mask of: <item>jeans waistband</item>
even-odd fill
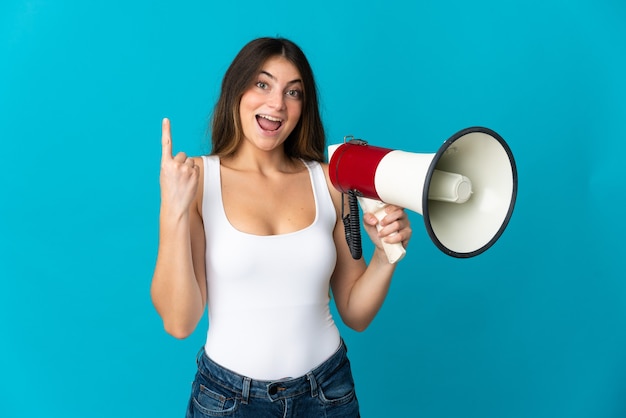
[[[340,345],[334,354],[321,364],[306,374],[296,378],[289,378],[277,380],[255,380],[227,369],[216,363],[207,356],[203,347],[199,352],[197,357],[198,371],[206,378],[217,384],[241,393],[243,402],[247,403],[249,397],[260,397],[275,400],[288,398],[301,395],[309,391],[313,397],[317,396],[318,382],[322,382],[334,373],[333,372],[345,362],[347,357],[347,348],[342,338]]]

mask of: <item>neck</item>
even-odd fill
[[[240,147],[235,154],[229,157],[221,158],[222,164],[232,169],[243,171],[250,171],[262,173],[270,173],[274,172],[289,173],[299,171],[303,168],[299,160],[287,156],[282,148],[269,151],[265,151],[256,149],[252,149],[249,147]]]

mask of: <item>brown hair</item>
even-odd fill
[[[301,49],[293,42],[283,38],[265,38],[254,39],[243,47],[237,55],[224,75],[220,95],[212,116],[212,155],[229,156],[234,154],[243,139],[243,133],[240,118],[240,101],[243,95],[257,76],[263,64],[270,58],[280,56],[291,62],[298,70],[301,76],[303,86],[302,109],[300,119],[284,144],[285,153],[290,157],[323,162],[324,157],[325,135],[318,104],[317,89],[310,64]]]

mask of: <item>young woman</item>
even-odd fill
[[[239,52],[224,76],[221,93],[212,118],[212,155],[192,158],[180,153],[173,157],[170,122],[164,118],[162,130],[160,241],[151,290],[152,299],[167,332],[179,339],[191,335],[208,305],[209,327],[206,342],[197,358],[198,366],[186,417],[226,416],[243,417],[359,417],[358,406],[347,351],[329,310],[330,290],[340,315],[346,325],[360,332],[370,324],[385,299],[395,266],[388,262],[380,241],[407,243],[412,233],[404,210],[390,205],[378,231],[377,220],[372,214],[364,214],[364,225],[376,248],[369,263],[351,258],[340,216],[342,209],[341,194],[332,187],[324,160],[325,136],[318,108],[316,87],[310,66],[299,46],[283,38],[262,38],[251,41]]]

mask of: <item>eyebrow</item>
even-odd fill
[[[260,74],[263,74],[267,76],[273,80],[277,80],[275,79],[277,78],[270,73],[264,70],[262,70],[261,69]],[[302,80],[300,79],[295,79],[293,80],[288,82],[287,85],[289,85],[297,83],[302,83]]]

